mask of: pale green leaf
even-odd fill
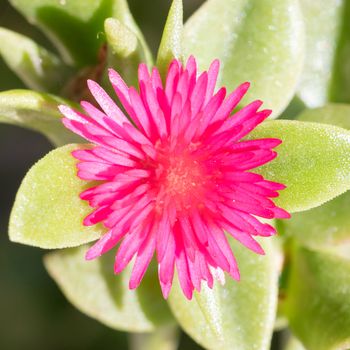
[[[212,60],[217,58],[221,59],[221,72],[218,85],[223,85],[232,90],[240,84],[249,80],[252,84],[247,100],[260,99],[264,101],[267,107],[273,109],[275,117],[279,115],[288,104],[294,95],[303,65],[304,47],[304,37],[302,15],[298,0],[209,0],[185,23],[184,36],[184,50],[185,56],[192,54],[196,57],[202,69],[206,69]]]
[[[157,61],[157,66],[161,73],[164,78],[166,73],[168,67],[170,63],[174,58],[181,59],[182,57],[182,47],[183,25],[183,5],[182,0],[173,0],[165,25],[160,45],[158,52]]]
[[[349,214],[350,200],[350,192],[348,192],[317,208],[293,215],[292,219],[283,223],[287,235],[294,237],[302,244],[310,247],[341,251],[345,251],[349,248],[347,243],[350,237],[350,218]],[[311,110],[307,110],[298,116],[298,120],[307,121],[317,121],[321,123],[333,124],[350,130],[350,105],[330,104],[323,107]]]
[[[230,349],[241,350],[264,350],[269,349],[274,324],[277,299],[277,283],[279,264],[277,254],[271,240],[264,240],[266,255],[262,256],[255,254],[236,242],[232,242],[233,251],[237,259],[241,274],[241,281],[237,282],[226,275],[226,282],[223,287],[217,280],[212,291],[203,283],[201,293],[194,292],[193,301],[188,301],[183,295],[178,282],[175,282],[169,298],[169,303],[174,314],[183,329],[197,342],[207,349],[224,350]]]
[[[38,25],[57,47],[67,62],[75,64],[79,66],[91,65],[97,62],[98,52],[104,38],[99,35],[103,30],[103,24],[105,19],[113,15],[114,5],[114,0],[10,0],[10,3],[20,12],[33,24]]]
[[[319,248],[340,253],[349,254],[350,250],[349,240],[350,236],[350,217],[349,213],[350,203],[350,193],[348,192],[319,207],[300,213],[294,214],[291,219],[283,223],[285,228],[285,233],[290,237],[296,238],[300,244],[313,248]]]
[[[125,59],[132,55],[137,51],[138,41],[137,37],[131,30],[116,19],[112,18],[108,18],[104,23],[107,41],[111,49],[113,54],[120,58]]]
[[[308,109],[301,113],[297,118],[298,120],[305,121],[322,123],[335,125],[350,130],[350,105],[346,104],[328,104],[322,107],[313,109]]]
[[[9,234],[11,241],[39,247],[52,249],[78,246],[85,243],[95,240],[101,236],[105,231],[99,224],[89,227],[83,226],[82,222],[85,216],[90,213],[91,209],[87,203],[79,198],[79,194],[84,190],[93,185],[76,177],[76,161],[71,154],[73,150],[83,147],[75,144],[61,147],[52,151],[33,166],[26,175],[17,193],[14,205],[11,214],[9,228]]]
[[[158,327],[174,321],[168,307],[161,294],[157,277],[157,269],[156,264],[151,264],[140,286],[135,290],[129,290],[128,286],[131,270],[130,266],[118,276],[113,274],[114,256],[112,252],[92,261],[85,261],[84,256],[89,246],[83,246],[78,248],[68,249],[49,254],[44,258],[45,265],[51,276],[56,282],[70,302],[84,313],[106,325],[115,329],[133,332],[148,332],[153,331]]]
[[[6,63],[20,78],[29,88],[43,91],[54,92],[58,92],[62,89],[63,85],[70,75],[70,69],[62,63],[58,57],[37,44],[27,37],[4,28],[0,28],[0,55]]]
[[[279,157],[254,171],[263,174],[266,179],[285,184],[287,188],[280,192],[280,196],[275,200],[276,204],[291,212],[303,211],[318,206],[347,191],[350,187],[350,131],[330,125],[298,121],[279,120],[265,122],[259,126],[249,135],[249,139],[268,138],[277,138],[282,140],[282,144],[276,148]]]
[[[320,251],[315,251],[305,248],[297,247],[294,252],[291,275],[290,277],[288,294],[285,306],[285,312],[289,318],[289,322],[293,332],[303,343],[308,350],[346,350],[350,348],[350,260],[328,253]]]
[[[138,80],[138,67],[141,62],[147,62],[140,40],[129,28],[116,19],[112,18],[108,18],[105,22],[104,26],[107,40],[108,47],[109,47],[107,59],[108,64],[106,68],[113,68],[120,74],[127,84],[134,86],[137,86]],[[107,73],[104,78],[107,82]]]
[[[337,46],[337,42],[342,20],[342,13],[345,0],[300,0],[305,23],[306,41],[305,62],[303,71],[298,89],[298,95],[308,107],[317,107],[324,104],[328,101],[328,92],[332,75],[333,65]]]
[[[106,69],[104,73],[103,79],[108,90],[110,85],[108,79],[107,69],[112,68],[118,71],[118,72],[126,82],[128,84],[132,86],[137,86],[138,82],[138,67],[140,63],[146,63],[150,68],[153,64],[153,57],[141,32],[137,26],[131,14],[126,0],[114,0],[114,18],[109,18],[104,22],[104,26],[108,47],[108,51]]]
[[[68,104],[68,102],[56,96],[36,92],[28,90],[10,90],[8,91],[0,92],[0,122],[21,126],[43,133],[54,145],[63,145],[69,143],[76,142],[81,139],[64,127],[61,121],[62,116],[58,109],[58,105],[63,104]]]
[[[350,103],[350,75],[347,63],[350,57],[350,26],[349,22],[350,8],[350,2],[345,0],[300,0],[306,27],[306,56],[304,69],[299,87],[298,93],[302,100],[310,107],[318,107],[329,101]]]
[[[128,5],[127,0],[113,0],[113,14],[115,19],[116,19],[125,26],[129,28],[137,37],[139,42],[142,49],[142,55],[144,58],[144,63],[147,63],[150,67],[153,63],[153,58],[151,53],[142,33],[136,23],[131,13]]]

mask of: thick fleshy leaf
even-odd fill
[[[350,130],[350,104],[328,104],[322,107],[313,109],[308,109],[301,113],[297,118],[298,120],[311,122],[315,122],[334,125]]]
[[[6,63],[20,78],[28,87],[37,90],[51,92],[59,92],[63,87],[64,82],[67,80],[70,74],[70,69],[61,62],[59,58],[34,42],[30,39],[20,34],[4,28],[0,28],[0,55]]]
[[[166,303],[162,297],[157,279],[157,269],[154,263],[150,266],[141,284],[137,290],[129,290],[128,286],[131,270],[129,266],[123,273],[117,276],[113,274],[114,254],[110,253],[92,261],[86,261],[84,257],[88,247],[83,245],[82,247],[63,250],[46,255],[44,262],[48,271],[71,303],[84,313],[110,327],[120,330],[135,332],[149,332],[162,325],[173,322],[172,316]]]
[[[350,3],[345,0],[300,0],[306,26],[306,56],[304,69],[299,89],[299,95],[304,102],[310,107],[315,107],[320,106],[328,101],[339,102],[350,102],[350,74],[346,64],[350,57],[350,52],[349,48],[350,40],[350,27],[348,18],[350,14]]]
[[[302,16],[298,0],[266,0],[262,1],[250,0],[208,0],[186,23],[184,31],[184,51],[185,55],[194,54],[198,60],[202,69],[207,68],[212,60],[217,58],[221,59],[221,72],[218,85],[224,85],[231,91],[238,85],[246,81],[250,81],[252,86],[248,94],[248,99],[261,99],[265,102],[267,107],[273,109],[275,118],[286,107],[294,95],[303,65],[304,47],[304,37]]]
[[[109,50],[107,59],[108,63],[107,66],[115,68],[118,72],[129,85],[135,85],[137,82],[137,72],[139,63],[143,61],[141,52],[140,51],[139,41],[137,37],[131,30],[116,19],[112,18],[108,18],[105,22],[104,27]],[[107,83],[108,77],[108,72],[107,70],[104,78]]]
[[[298,90],[298,95],[308,107],[317,107],[326,103],[328,100],[329,87],[332,76],[333,64],[337,47],[337,41],[342,20],[342,12],[345,0],[300,0],[305,23],[306,41],[305,59],[304,68]]]
[[[153,58],[149,48],[146,42],[142,33],[136,23],[132,15],[128,6],[127,0],[113,0],[113,8],[114,18],[116,19],[121,23],[132,31],[137,37],[139,41],[142,51],[144,58],[145,58],[143,62],[151,66],[153,63]]]
[[[346,350],[350,348],[350,260],[336,255],[320,251],[315,251],[300,247],[295,249],[293,258],[292,269],[290,278],[288,295],[285,306],[285,311],[289,319],[290,326],[295,334],[303,343],[308,350]]]
[[[207,349],[224,350],[230,349],[241,350],[262,350],[269,349],[275,317],[277,297],[277,282],[279,265],[278,256],[272,244],[272,240],[265,241],[266,256],[257,255],[236,242],[232,242],[233,251],[237,259],[241,274],[241,281],[237,282],[226,275],[226,283],[222,286],[217,280],[212,290],[203,284],[200,293],[195,292],[192,301],[185,299],[177,281],[175,283],[169,297],[169,303],[174,314],[183,329],[196,341]]]
[[[297,238],[300,243],[307,246],[340,251],[346,247],[350,237],[350,218],[349,214],[350,202],[350,192],[348,192],[317,208],[301,213],[294,214],[291,220],[283,223],[287,235]],[[333,124],[350,130],[350,105],[331,104],[324,107],[311,110],[307,110],[298,116],[298,120],[309,121],[317,121],[321,123]]]
[[[146,63],[150,68],[153,64],[153,57],[144,38],[142,33],[135,22],[131,14],[126,0],[114,0],[114,18],[107,18],[104,23],[104,27],[108,48],[106,69],[103,76],[103,80],[108,90],[113,91],[110,87],[108,76],[108,68],[113,67],[122,77],[128,85],[137,86],[138,82],[138,67],[140,63]]]
[[[9,234],[11,241],[39,247],[52,249],[78,246],[97,239],[106,230],[98,225],[89,227],[83,226],[82,220],[91,210],[87,203],[78,197],[81,192],[92,185],[76,177],[76,161],[70,153],[81,146],[74,144],[61,147],[52,151],[33,166],[26,175],[17,193],[10,219]]]
[[[107,67],[112,67],[118,71],[126,82],[130,85],[136,86],[138,82],[137,78],[138,66],[141,62],[147,64],[150,68],[153,64],[153,60],[152,55],[144,38],[142,33],[135,22],[131,14],[126,0],[114,0],[114,18],[108,18],[104,23],[104,28],[109,49],[107,59]],[[108,74],[105,74],[106,83],[108,80]]]
[[[0,93],[0,122],[22,126],[42,133],[55,145],[63,145],[68,143],[77,142],[79,138],[64,127],[61,121],[61,115],[57,108],[59,104],[67,104],[67,101],[55,96],[28,90],[11,90]]]
[[[277,120],[279,121],[268,121],[259,126],[249,135],[249,139],[267,138],[271,137],[281,139],[282,143],[276,150],[279,156],[271,162],[257,169],[256,172],[263,174],[267,179],[285,184],[287,188],[280,192],[280,196],[275,200],[276,204],[291,212],[303,211],[318,206],[347,191],[350,187],[350,131],[331,125],[298,121]]]
[[[284,223],[285,231],[288,236],[296,238],[300,244],[313,248],[320,248],[331,251],[349,253],[350,251],[349,241],[350,237],[350,217],[349,213],[350,203],[350,192],[348,192],[319,207],[300,213],[294,214],[290,220]]]
[[[59,0],[10,0],[10,3],[32,23],[38,25],[57,47],[67,62],[72,62],[79,66],[91,65],[97,62],[98,50],[101,45],[103,38],[97,34],[103,31],[103,23],[106,18],[113,15],[114,0]]]
[[[164,29],[160,45],[158,52],[157,61],[157,66],[163,77],[164,77],[168,67],[171,61],[175,58],[180,59],[182,58],[183,24],[183,4],[182,0],[173,0]]]
[[[123,59],[127,58],[135,53],[137,49],[138,43],[137,37],[131,30],[116,19],[112,18],[108,18],[104,23],[105,32],[106,32],[107,41],[112,51],[113,55]]]
[[[346,0],[343,0],[344,6],[343,4],[342,22],[340,30],[338,34],[337,49],[333,65],[333,71],[332,78],[329,95],[330,102],[350,103],[350,71],[348,63],[350,59],[350,20],[349,22],[350,14],[350,2]],[[327,3],[327,7],[329,6]]]

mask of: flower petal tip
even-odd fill
[[[85,256],[85,260],[89,261],[92,260],[96,259],[98,257],[102,255],[100,254],[99,254],[91,248],[86,252]]]

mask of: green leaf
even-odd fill
[[[129,28],[137,37],[141,46],[144,58],[144,63],[147,63],[149,67],[153,64],[153,58],[151,53],[142,33],[138,27],[131,13],[126,0],[114,0],[113,4],[114,6],[113,12],[116,19],[125,26]]]
[[[127,58],[135,53],[137,49],[138,43],[137,37],[131,30],[116,19],[113,18],[109,18],[105,20],[104,26],[106,34],[107,42],[112,50],[112,53],[118,57],[123,59]]]
[[[151,264],[140,286],[135,290],[129,290],[128,286],[131,270],[130,266],[121,274],[117,276],[113,274],[114,257],[112,252],[92,261],[85,261],[84,256],[88,246],[83,246],[78,248],[68,249],[46,255],[44,260],[46,268],[70,302],[82,312],[115,329],[134,332],[149,332],[154,330],[158,327],[174,321],[166,303],[162,298],[157,277],[157,264]]]
[[[308,350],[346,350],[350,348],[350,260],[328,253],[299,247],[295,249],[291,274],[289,282],[289,289],[285,307],[285,311],[289,319],[290,326],[295,334],[303,343]]]
[[[305,65],[299,89],[299,95],[304,102],[310,107],[315,107],[320,106],[329,101],[350,103],[350,74],[346,62],[348,62],[350,57],[350,26],[349,22],[350,10],[350,5],[349,1],[341,0],[320,0],[316,1],[310,0],[302,0],[300,1],[304,16],[306,27],[306,56]]]
[[[54,145],[63,145],[69,143],[76,142],[82,140],[64,127],[61,121],[62,116],[58,110],[58,105],[62,104],[70,104],[67,101],[55,96],[28,90],[10,90],[0,93],[0,122],[21,126],[43,133]]]
[[[299,244],[312,248],[315,248],[342,253],[340,252],[349,253],[350,223],[349,209],[350,207],[350,193],[347,192],[331,201],[311,210],[294,214],[291,219],[284,223],[285,230],[285,234],[298,240]]]
[[[137,36],[127,27],[117,20],[109,17],[105,22],[104,27],[109,48],[107,60],[108,63],[106,68],[113,67],[122,76],[126,83],[133,86],[137,86],[138,81],[137,77],[138,67],[141,62],[145,62],[146,59],[140,42]],[[108,74],[107,73],[104,78],[108,82]]]
[[[336,104],[328,104],[322,107],[313,109],[308,109],[301,113],[297,118],[298,120],[312,122],[316,122],[324,124],[330,124],[338,126],[350,130],[350,105],[346,104]]]
[[[110,86],[107,69],[111,67],[117,70],[120,75],[121,75],[128,85],[134,86],[138,86],[138,67],[141,62],[146,63],[150,68],[153,64],[153,57],[141,32],[137,26],[130,12],[127,2],[124,0],[114,0],[114,12],[115,18],[109,18],[104,22],[104,26],[108,47],[108,51],[106,69],[103,76],[103,80],[108,90]]]
[[[39,26],[58,48],[67,62],[76,64],[78,66],[90,65],[97,62],[97,53],[104,39],[98,35],[103,31],[103,23],[106,18],[113,15],[114,0],[30,0],[10,0],[10,3],[32,23]]]
[[[68,78],[71,72],[60,60],[57,56],[49,52],[27,37],[4,28],[0,28],[0,55],[6,63],[21,79],[29,88],[43,91],[54,92],[59,92],[62,88],[64,83]]]
[[[224,350],[230,349],[241,350],[260,350],[269,349],[274,324],[277,298],[278,258],[271,240],[265,240],[266,256],[257,255],[236,242],[232,242],[232,247],[237,259],[241,274],[241,281],[238,282],[226,276],[226,282],[223,287],[216,281],[213,291],[203,284],[201,293],[194,292],[193,301],[188,301],[183,295],[178,282],[174,283],[169,299],[169,303],[174,314],[181,326],[194,340],[207,349]]]
[[[276,204],[291,212],[303,211],[318,206],[347,191],[350,187],[350,132],[344,129],[330,125],[298,121],[277,120],[279,121],[267,121],[260,125],[249,135],[249,139],[267,138],[271,137],[281,139],[283,143],[276,149],[278,156],[275,160],[255,170],[267,179],[285,184],[287,188],[280,192],[280,196],[275,200]]]
[[[17,193],[14,205],[11,214],[9,228],[9,234],[11,241],[49,249],[72,247],[96,240],[105,230],[99,225],[88,227],[82,225],[83,218],[90,213],[91,209],[87,203],[79,198],[79,194],[93,184],[79,179],[76,174],[76,161],[70,153],[74,150],[83,147],[75,144],[61,147],[52,151],[33,166],[26,175]]]
[[[167,19],[164,29],[160,45],[158,52],[157,61],[157,66],[160,71],[162,76],[165,77],[166,72],[169,65],[171,61],[175,58],[180,59],[182,58],[183,24],[183,4],[182,0],[173,0]]]
[[[333,71],[329,94],[329,101],[335,102],[350,103],[350,71],[348,63],[350,59],[350,20],[349,22],[350,14],[350,1],[343,0],[342,23],[341,27],[338,34],[337,41],[337,48],[333,64]],[[329,7],[329,3],[327,1],[327,8]]]
[[[263,1],[249,0],[209,0],[185,23],[184,36],[184,52],[186,56],[192,54],[197,58],[202,69],[206,69],[212,60],[218,57],[221,61],[221,75],[218,83],[232,90],[243,82],[250,81],[252,85],[247,100],[258,99],[265,101],[267,107],[273,109],[275,118],[286,107],[294,95],[303,65],[304,41],[303,22],[298,0],[267,0]]]
[[[342,20],[343,0],[300,0],[301,7],[304,17],[306,33],[306,47],[304,68],[298,90],[298,95],[308,107],[317,107],[324,104],[328,101],[328,94],[332,73],[335,54],[337,47],[337,41]]]
[[[350,218],[348,213],[350,205],[350,192],[348,192],[317,208],[301,213],[294,214],[292,219],[283,223],[286,234],[297,239],[299,243],[311,247],[333,250],[337,251],[347,249],[348,244],[344,244],[350,239]],[[317,121],[321,123],[333,124],[350,130],[350,105],[331,104],[324,107],[304,111],[297,119],[307,121]]]

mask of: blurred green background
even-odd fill
[[[3,124],[0,127],[0,214],[0,331],[0,350],[34,349],[38,350],[45,349],[57,350],[66,349],[127,349],[127,335],[110,329],[85,316],[68,303],[44,269],[41,259],[45,251],[9,242],[7,232],[9,214],[17,190],[23,177],[29,168],[52,148],[48,141],[42,135],[20,128]],[[134,15],[154,52],[158,46],[163,27],[170,4],[170,0],[129,0],[129,4]],[[7,0],[0,0],[0,26],[6,27],[31,37],[48,48],[55,50],[41,33],[32,26],[11,7]],[[4,90],[24,87],[17,77],[10,71],[0,59],[0,91]],[[179,346],[181,350],[200,349],[191,339],[182,333]],[[185,0],[185,19],[189,16],[204,0]]]

